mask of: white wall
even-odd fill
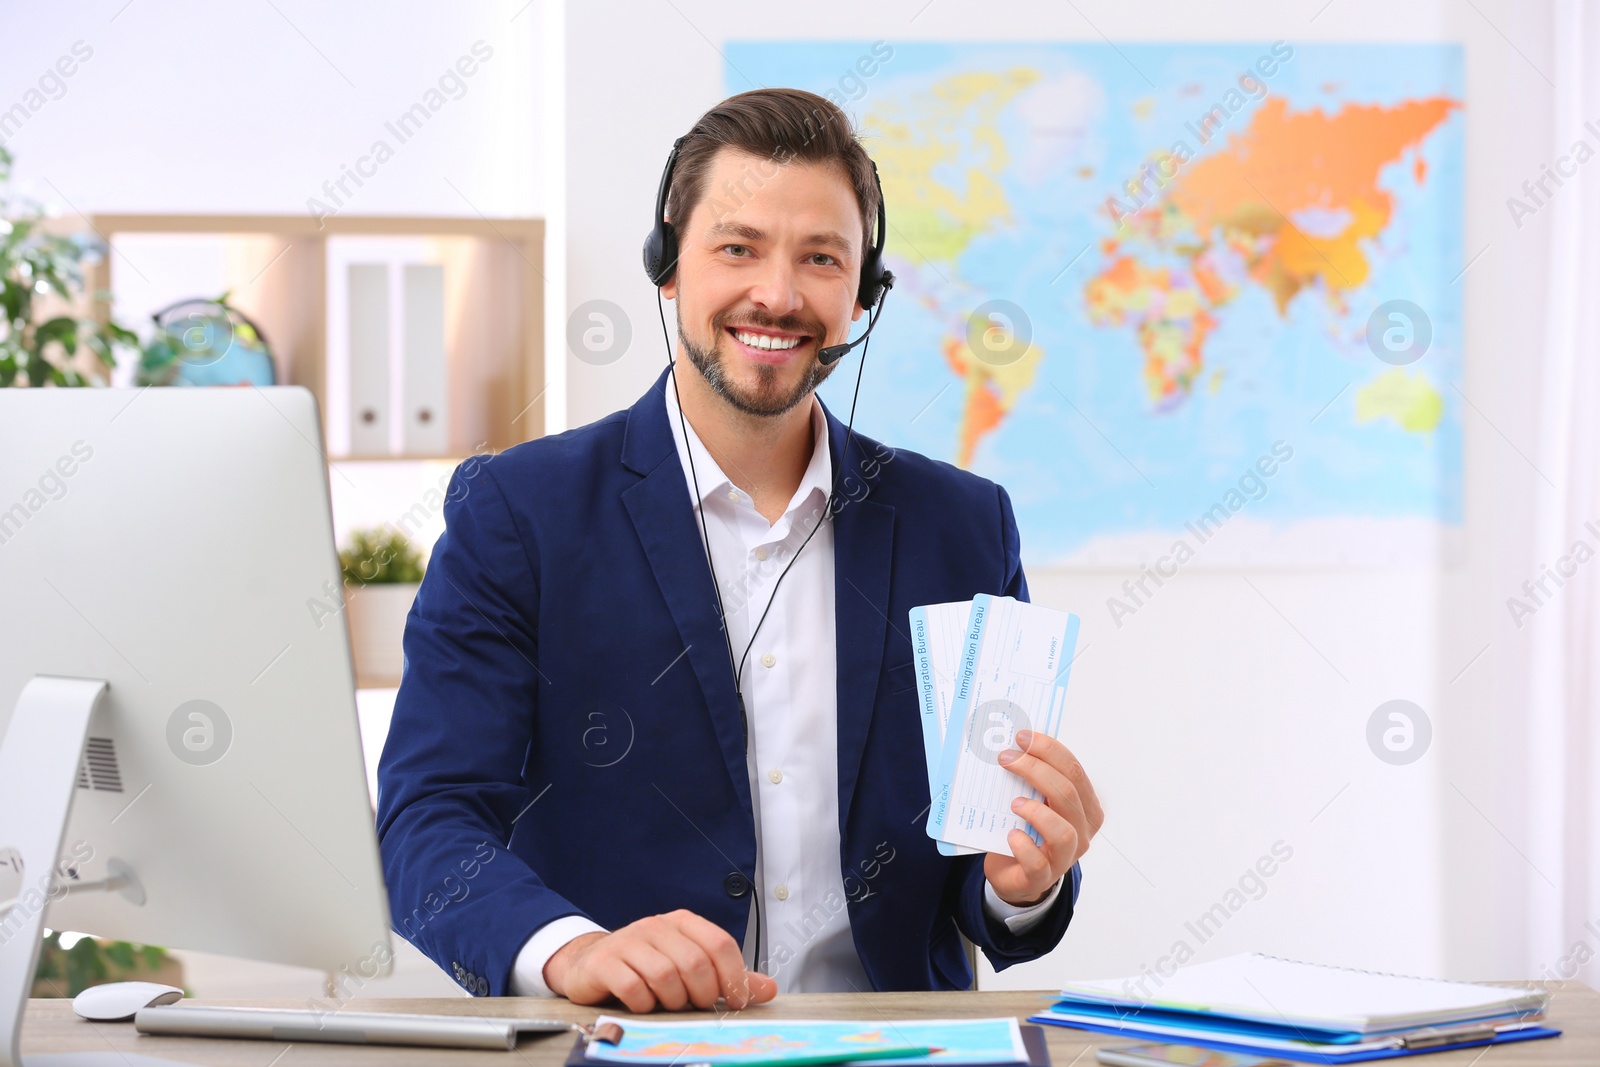
[[[306,213],[311,198],[350,214],[537,216],[544,210],[544,0],[449,4],[412,0],[312,4],[301,0],[223,6],[192,0],[100,0],[75,5],[13,5],[0,15],[0,141],[16,158],[16,189],[57,213]],[[148,312],[179,297],[215,294],[224,276],[221,247],[205,238],[121,237],[112,258],[119,319],[140,331],[148,327]],[[335,527],[341,543],[351,528],[397,520],[439,483],[440,472],[425,464],[355,464],[333,480]],[[403,142],[388,128],[453,69],[459,81],[440,89],[440,107]],[[378,139],[394,150],[387,162],[360,164],[373,176],[325,191],[369,155]],[[83,56],[73,74],[29,97],[61,56]],[[443,526],[437,515],[419,537],[425,552]],[[28,109],[20,125],[5,116],[18,103]],[[454,64],[471,55],[473,74],[462,77]]]
[[[1523,858],[1526,769],[1517,726],[1525,653],[1508,623],[1503,601],[1534,570],[1531,532],[1534,473],[1517,452],[1534,453],[1545,242],[1539,219],[1515,230],[1503,201],[1551,155],[1551,20],[1544,4],[1240,0],[1225,4],[1093,2],[984,5],[918,0],[868,6],[820,0],[803,9],[712,0],[679,0],[675,4],[626,5],[627,32],[619,34],[620,3],[572,4],[565,14],[565,228],[565,302],[551,300],[553,337],[560,338],[567,310],[596,297],[621,304],[633,323],[634,345],[619,362],[600,368],[568,358],[568,425],[578,425],[633,402],[665,360],[652,290],[640,272],[639,252],[667,148],[701,112],[724,96],[721,44],[730,39],[965,40],[1287,40],[1294,44],[1358,40],[1461,41],[1465,49],[1468,137],[1466,248],[1485,253],[1461,279],[1467,311],[1466,559],[1454,570],[1187,571],[1118,631],[1103,605],[1128,574],[1090,571],[1033,572],[1033,598],[1080,612],[1087,649],[1074,672],[1072,740],[1096,781],[1110,817],[1088,860],[1080,915],[1057,953],[984,982],[987,987],[1050,987],[1070,976],[1134,974],[1185,939],[1203,958],[1252,949],[1349,965],[1461,977],[1540,976],[1556,955],[1527,941],[1523,918],[1544,884]],[[1380,763],[1365,746],[1365,723],[1377,705],[1399,697],[1423,706],[1435,729],[1432,751],[1405,768]],[[1294,856],[1204,945],[1186,928],[1281,839]],[[883,327],[895,330],[892,300]]]
[[[0,136],[17,157],[21,190],[63,211],[304,213],[312,196],[327,200],[323,182],[336,181],[382,139],[394,153],[343,200],[350,213],[467,216],[537,215],[544,205],[537,149],[543,124],[537,51],[545,0],[442,5],[418,0],[327,4],[298,0],[224,6],[191,0],[99,0],[73,5],[9,5],[0,20],[0,111],[13,107],[76,42],[91,55],[18,129]],[[459,88],[447,84],[442,106],[404,144],[385,128],[425,95],[478,40],[493,52]]]

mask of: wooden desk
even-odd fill
[[[30,1000],[22,1040],[24,1054],[115,1049],[199,1064],[259,1067],[361,1067],[367,1065],[434,1067],[450,1064],[500,1064],[506,1067],[558,1067],[572,1046],[571,1034],[524,1038],[515,1052],[433,1049],[147,1037],[138,1035],[131,1024],[91,1024],[76,1017],[66,1000]],[[1028,1015],[1046,1005],[1046,994],[1022,992],[943,992],[919,993],[787,995],[742,1015],[778,1018],[893,1018]],[[1552,992],[1550,1024],[1564,1031],[1562,1038],[1512,1045],[1433,1054],[1413,1062],[1431,1067],[1593,1067],[1600,1062],[1600,994],[1576,981],[1545,983]],[[507,998],[410,1000],[395,999],[351,1000],[346,1010],[457,1013],[509,1016],[532,1016],[591,1021],[598,1011],[561,1001]],[[1122,1039],[1048,1025],[1045,1029],[1053,1067],[1093,1067],[1095,1045],[1127,1043]],[[255,1006],[307,1008],[305,1002],[275,1001],[231,1002]]]

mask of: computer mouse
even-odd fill
[[[87,1020],[112,1022],[131,1020],[139,1009],[146,1007],[172,1004],[183,997],[183,989],[153,982],[129,981],[96,985],[85,989],[73,999],[72,1006],[77,1015]]]

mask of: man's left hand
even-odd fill
[[[1101,806],[1083,766],[1066,746],[1051,737],[1031,731],[1018,731],[1015,741],[1022,751],[1008,750],[998,756],[1001,766],[1022,778],[1040,794],[1040,799],[1016,798],[1011,807],[1042,836],[1042,847],[1021,829],[1010,830],[1007,840],[1014,855],[988,854],[984,865],[984,875],[1000,899],[1020,908],[1040,902],[1086,851],[1105,819]]]

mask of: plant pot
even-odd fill
[[[406,619],[419,587],[418,583],[346,585],[346,607],[358,688],[384,688],[398,686],[403,666],[402,641]]]

